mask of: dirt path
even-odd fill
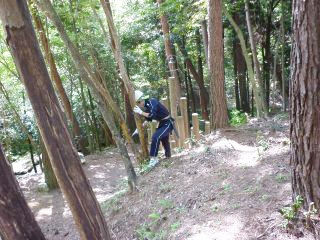
[[[291,188],[290,177],[288,127],[285,121],[275,122],[271,119],[266,123],[255,122],[241,128],[216,132],[203,138],[198,144],[191,149],[175,154],[171,160],[162,162],[157,168],[139,179],[140,192],[133,194],[129,194],[121,190],[125,189],[124,170],[117,154],[113,151],[87,157],[87,162],[84,166],[86,172],[104,212],[114,239],[154,239],[196,240],[262,239],[313,239],[308,232],[297,232],[296,236],[287,234],[285,229],[281,226],[283,219],[278,210],[284,206],[291,203]],[[35,188],[40,180],[38,176],[34,175],[25,182],[20,181],[31,208],[48,239],[78,239],[71,215],[60,192],[46,193],[37,192]]]

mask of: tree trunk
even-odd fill
[[[175,106],[178,107],[179,105],[181,94],[181,89],[179,77],[178,72],[178,67],[176,57],[171,46],[170,34],[170,30],[168,21],[167,17],[164,13],[160,13],[160,20],[164,39],[165,51],[166,55],[166,59],[170,73],[170,77],[173,77],[175,82],[174,84],[176,88],[176,92],[175,96],[170,96],[170,99],[174,101],[175,102]],[[165,0],[157,0],[157,1],[159,8],[160,8],[162,4]],[[174,118],[178,116],[173,116]]]
[[[298,195],[302,196],[304,200],[304,206],[307,208],[311,202],[314,202],[316,210],[320,208],[320,184],[319,180],[320,162],[320,66],[320,2],[317,0],[311,0],[307,1],[293,0],[293,41],[291,57],[291,66],[292,72],[291,76],[292,82],[290,94],[291,104],[291,109],[290,113],[291,119],[290,133],[291,139],[291,152],[292,180],[293,193],[294,197]]]
[[[60,186],[68,202],[82,239],[111,239],[105,220],[94,194],[81,166],[79,156],[73,147],[71,139],[66,126],[63,120],[63,115],[59,105],[58,100],[54,92],[32,25],[27,5],[25,1],[20,0],[12,2],[8,0],[0,3],[2,21],[6,31],[6,40],[12,51],[16,65],[28,93],[37,121],[41,136],[43,140],[50,158],[56,176]]]
[[[246,63],[249,81],[251,82],[252,89],[253,95],[252,93],[252,99],[253,101],[253,96],[254,94],[254,99],[256,104],[257,116],[257,117],[261,117],[265,115],[264,112],[264,98],[262,92],[263,91],[261,87],[263,87],[257,81],[254,76],[254,72],[252,66],[252,62],[249,56],[244,37],[242,32],[238,25],[236,23],[228,12],[224,9],[224,12],[226,16],[236,32],[240,42],[242,52]],[[253,111],[253,107],[251,110]]]
[[[265,35],[265,41],[264,45],[265,55],[263,63],[264,87],[265,89],[265,104],[267,109],[269,109],[270,93],[270,67],[272,63],[271,58],[271,41],[272,21],[272,15],[274,7],[273,6],[273,0],[269,2],[268,6],[269,8],[267,14],[266,30]]]
[[[196,81],[199,87],[200,93],[200,104],[201,108],[202,116],[203,119],[207,120],[209,119],[208,114],[208,109],[207,111],[209,99],[208,93],[206,89],[204,84],[203,75],[201,76],[197,71],[188,55],[188,54],[185,48],[184,44],[179,41],[177,41],[179,48],[184,57],[184,61],[186,66],[190,71],[193,77]]]
[[[207,24],[206,20],[202,20],[201,23],[202,37],[204,46],[204,50],[206,59],[206,63],[208,64],[208,35]]]
[[[190,92],[189,93],[191,102],[193,103],[191,105],[192,113],[196,113],[197,111],[196,105],[195,96],[193,88],[193,84],[192,83],[190,73],[188,69],[187,72],[187,78]],[[191,119],[191,116],[190,117]]]
[[[260,90],[259,94],[260,94],[263,100],[261,104],[262,109],[261,116],[257,112],[258,117],[263,117],[267,116],[268,112],[268,109],[266,108],[265,99],[265,89],[263,88],[263,84],[261,76],[260,67],[260,65],[257,57],[257,53],[255,40],[253,34],[251,22],[250,17],[249,8],[249,4],[248,0],[245,0],[245,8],[247,25],[248,29],[249,37],[251,48],[254,66],[254,70],[257,84],[259,85]]]
[[[95,138],[96,146],[93,148],[97,149],[98,148],[100,152],[101,150],[101,145],[99,136],[98,125],[95,114],[95,107],[93,103],[93,99],[92,97],[89,89],[87,89],[89,100],[90,106],[90,110],[92,121],[91,128],[93,129],[91,130],[93,137],[94,140]]]
[[[221,0],[209,0],[208,9],[208,34],[209,38],[208,45],[208,64],[212,106],[211,109],[211,124],[212,129],[222,128],[228,126],[228,119],[226,98],[224,82],[224,57],[223,36],[222,13],[222,4]]]
[[[111,9],[109,0],[100,0],[101,4],[102,5],[107,19],[111,40],[113,53],[120,70],[121,78],[123,81],[126,91],[129,96],[131,107],[135,106],[136,104],[134,97],[134,89],[132,84],[129,78],[123,59],[121,55],[121,47],[120,40],[117,33],[116,29],[114,25]],[[136,124],[139,134],[140,144],[141,142],[142,156],[143,160],[146,160],[149,156],[148,148],[147,144],[147,140],[144,135],[144,132],[141,119],[138,116],[134,116]]]
[[[70,52],[74,63],[80,75],[86,82],[91,89],[93,94],[97,100],[97,102],[99,98],[100,104],[98,106],[101,113],[103,117],[113,134],[120,135],[120,134],[117,128],[113,129],[111,127],[115,126],[114,119],[110,113],[107,109],[111,108],[115,116],[119,122],[124,135],[128,143],[132,145],[132,149],[135,151],[133,144],[133,142],[126,125],[120,109],[113,100],[110,94],[97,77],[94,72],[89,65],[83,58],[70,40],[61,22],[49,0],[44,0],[38,1],[36,1],[38,7],[44,11],[49,19],[53,22],[60,34],[62,39]],[[136,186],[136,180],[129,177],[131,176],[135,176],[135,172],[131,172],[127,180],[132,181],[130,185]],[[130,158],[127,159],[128,153],[124,153],[123,160],[126,166],[128,166],[127,161],[128,161],[132,164]],[[124,150],[126,146],[121,146],[117,145],[117,147],[122,149],[121,154]],[[129,171],[134,171],[133,167],[125,170]],[[121,141],[118,141],[117,144],[125,144]]]
[[[40,143],[42,155],[43,168],[45,181],[45,182],[49,190],[53,190],[59,188],[58,182],[54,173],[54,171],[51,164],[48,153],[42,140],[40,140],[41,144]]]
[[[246,80],[246,72],[247,70],[244,55],[241,50],[241,47],[239,39],[235,37],[233,44],[234,67],[235,69],[235,78],[237,79],[239,86],[239,92],[238,90],[239,98],[239,106],[241,110],[245,112],[250,113],[250,104],[247,92],[248,92]],[[238,13],[234,13],[234,20],[235,22],[238,26],[242,24],[241,21],[240,17]]]
[[[283,97],[282,106],[282,111],[286,111],[287,107],[287,97],[286,90],[285,71],[285,65],[284,52],[285,44],[286,44],[285,40],[284,21],[284,1],[282,0],[281,3],[281,20],[280,24],[281,34],[281,79],[282,85],[281,83],[282,93],[282,99]]]
[[[0,143],[0,183],[1,181],[0,190],[0,222],[1,236],[3,240],[23,240],[27,239],[38,240],[44,240],[45,238],[32,213],[29,208],[9,163],[5,157]]]
[[[36,31],[38,32],[40,42],[43,48],[46,61],[50,69],[51,79],[55,84],[57,90],[61,99],[66,115],[72,126],[73,135],[75,139],[76,145],[77,147],[82,153],[87,154],[85,146],[85,140],[81,133],[80,125],[76,118],[74,114],[68,97],[63,86],[60,76],[58,72],[54,58],[50,48],[49,42],[45,34],[45,30],[42,23],[40,18],[37,14],[37,9],[31,4],[33,6],[31,10],[33,21],[34,19]],[[31,2],[32,4],[32,0],[28,0]]]

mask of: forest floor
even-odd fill
[[[124,240],[142,239],[209,240],[217,239],[221,240],[272,239],[314,239],[308,231],[300,228],[289,232],[284,226],[284,219],[278,211],[283,207],[292,204],[289,160],[290,160],[288,123],[287,116],[278,115],[265,121],[258,121],[252,118],[249,123],[238,127],[214,132],[204,137],[191,148],[174,154],[170,160],[162,160],[154,170],[145,175],[139,177],[139,192],[133,193],[127,192],[124,168],[116,149],[109,149],[98,154],[86,156],[86,163],[83,167],[105,215],[113,239]],[[47,239],[53,240],[64,239],[74,240],[79,238],[69,209],[60,191],[47,192],[41,187],[44,181],[41,174],[28,173],[17,178],[30,207]]]

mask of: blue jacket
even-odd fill
[[[145,112],[150,113],[149,117],[145,118],[149,121],[155,120],[159,121],[163,119],[168,116],[169,116],[169,112],[166,107],[162,104],[156,99],[154,98],[152,98],[148,100],[145,100]]]

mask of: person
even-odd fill
[[[159,123],[158,127],[152,137],[150,149],[150,159],[148,167],[154,167],[159,161],[158,157],[157,157],[159,149],[160,143],[161,142],[164,148],[166,158],[171,157],[171,152],[169,140],[169,136],[172,131],[174,127],[173,119],[171,117],[167,108],[156,99],[155,98],[147,99],[143,99],[143,93],[139,90],[135,90],[135,97],[136,105],[133,110],[135,113],[145,117],[146,121],[143,124],[144,127],[147,120],[148,121],[157,120]]]

